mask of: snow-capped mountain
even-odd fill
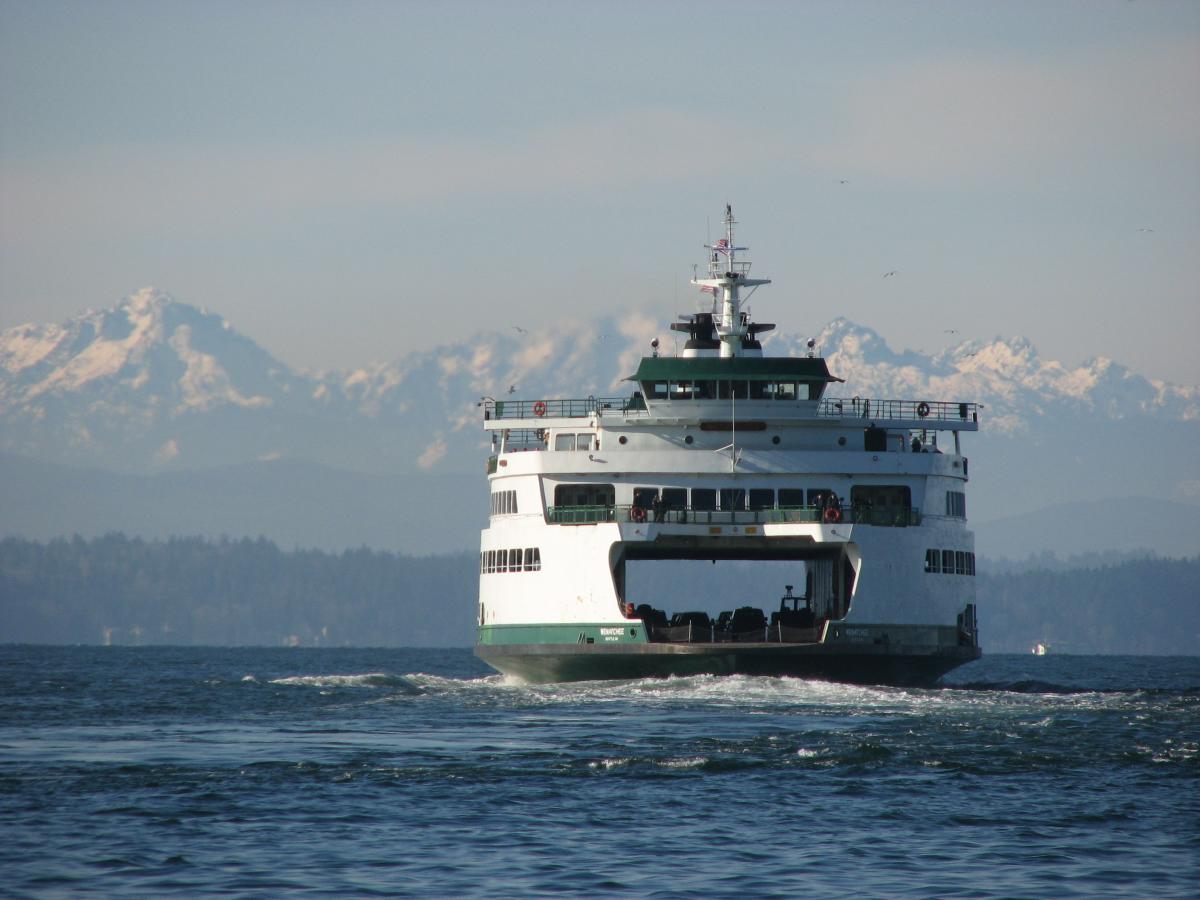
[[[1070,369],[1058,361],[1041,359],[1032,343],[1024,338],[997,338],[989,342],[965,341],[930,357],[911,352],[897,354],[873,331],[840,318],[828,324],[815,340],[832,368],[861,396],[922,396],[977,400],[985,404],[987,429],[999,433],[1026,434],[1036,429],[1038,418],[1047,415],[1079,414],[1117,420],[1141,415],[1180,421],[1200,419],[1200,388],[1176,386],[1145,378],[1106,358],[1095,358]]]
[[[25,325],[0,332],[0,450],[42,461],[134,473],[186,470],[283,458],[379,475],[479,472],[486,444],[478,423],[480,397],[618,396],[632,390],[626,379],[657,336],[668,354],[674,343],[666,324],[640,312],[476,336],[349,372],[294,372],[217,316],[147,287],[108,309],[86,312],[60,325]],[[1147,495],[1193,502],[1200,499],[1200,467],[1191,451],[1200,436],[1200,390],[1148,379],[1109,359],[1096,359],[1071,367],[1044,358],[1023,338],[963,342],[936,355],[895,351],[872,329],[837,318],[812,336],[833,373],[847,381],[833,390],[842,397],[970,400],[983,403],[982,432],[967,443],[985,506],[992,516],[1010,515],[1045,505],[1111,496]],[[773,334],[765,349],[769,355],[804,355],[809,334]],[[1133,467],[1130,459],[1153,460]]]

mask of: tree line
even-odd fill
[[[3,642],[113,644],[367,646],[460,646],[472,644],[477,592],[477,561],[472,554],[414,557],[363,548],[336,553],[299,549],[285,552],[267,539],[209,540],[197,537],[152,541],[111,534],[88,541],[79,537],[43,543],[14,538],[0,540],[0,638]]]
[[[11,537],[0,541],[0,643],[89,644],[373,646],[470,646],[473,642],[479,572],[477,555],[468,553],[418,557],[362,548],[337,553],[300,549],[285,551],[266,539],[213,540],[191,537],[153,541],[113,534],[89,540],[78,537],[40,542]],[[1069,569],[1038,567],[1025,571],[981,572],[977,580],[981,639],[987,652],[1026,652],[1037,643],[1049,643],[1052,652],[1195,655],[1200,644],[1200,557],[1180,560],[1149,557]],[[681,591],[704,591],[703,581],[675,587]]]

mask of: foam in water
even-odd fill
[[[279,685],[301,686],[323,688],[398,688],[413,693],[420,693],[420,688],[404,677],[380,673],[365,673],[367,674],[344,675],[333,674],[309,676],[294,676],[272,679],[269,683]]]

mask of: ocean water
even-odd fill
[[[65,648],[0,646],[0,894],[19,896],[370,894],[443,897],[644,896],[1195,897],[1200,891],[1200,658],[988,656],[947,676],[945,687],[929,690],[860,687],[794,679],[715,677],[525,687],[492,674],[466,650]]]

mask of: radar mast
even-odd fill
[[[742,312],[741,306],[745,299],[739,294],[742,288],[753,288],[770,283],[770,279],[754,279],[749,277],[750,262],[736,260],[736,254],[750,249],[735,245],[734,234],[735,220],[732,213],[731,205],[727,203],[724,219],[726,236],[711,245],[704,245],[709,252],[707,278],[693,277],[691,282],[705,292],[713,294],[713,325],[720,344],[719,356],[723,358],[743,355],[745,339],[757,330],[751,326],[748,315]]]

